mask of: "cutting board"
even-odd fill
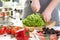
[[[51,22],[46,22],[46,27],[51,28],[55,26],[56,22],[57,21],[49,21]]]

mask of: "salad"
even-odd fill
[[[41,14],[32,14],[27,17],[28,18],[23,19],[22,23],[23,21],[23,25],[31,27],[41,27],[45,25],[45,20],[44,22],[43,18]]]

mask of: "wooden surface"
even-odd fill
[[[51,21],[46,23],[46,27],[50,28],[55,26],[56,22],[57,21]]]

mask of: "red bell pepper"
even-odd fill
[[[16,31],[16,36],[17,40],[28,40],[29,38],[29,31],[25,29],[17,32]]]

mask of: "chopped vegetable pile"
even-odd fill
[[[23,21],[23,25],[31,27],[41,27],[45,25],[45,22],[42,17],[41,14],[32,14],[27,17],[28,18],[23,19],[22,23]]]

